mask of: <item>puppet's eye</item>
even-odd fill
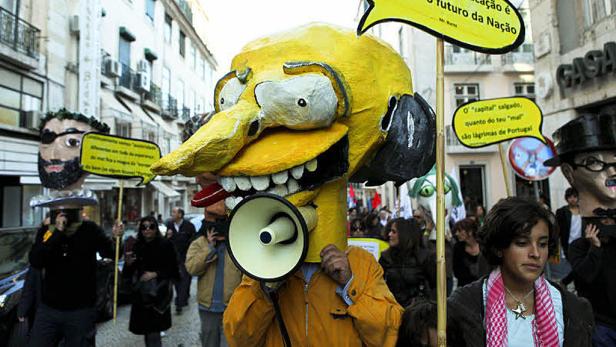
[[[444,194],[446,194],[450,192],[451,191],[451,187],[449,183],[445,182],[444,185]]]
[[[215,89],[215,104],[217,112],[227,109],[236,104],[246,87],[246,84],[241,82],[236,76],[235,70],[225,76],[219,80]]]
[[[67,137],[65,141],[65,144],[69,147],[79,147],[80,145],[80,140],[76,138]]]
[[[424,186],[419,192],[420,195],[424,197],[429,197],[433,195],[435,191],[434,187],[431,185],[427,185],[429,186]]]
[[[269,81],[258,84],[255,89],[256,100],[261,108],[264,121],[269,124],[276,125],[281,125],[291,129],[312,129],[330,126],[336,115],[338,99],[330,79],[322,74],[314,73],[307,73],[296,77],[278,81]]]

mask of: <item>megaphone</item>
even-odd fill
[[[282,281],[297,271],[302,264],[306,256],[308,248],[308,232],[315,227],[317,218],[315,208],[310,206],[298,208],[282,197],[267,193],[258,193],[243,199],[231,212],[229,230],[227,238],[227,250],[232,260],[241,272],[258,281],[273,282]]]

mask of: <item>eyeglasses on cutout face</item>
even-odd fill
[[[52,131],[47,130],[43,130],[41,133],[41,143],[44,144],[50,144],[52,143],[59,137],[72,134],[83,134],[86,132],[81,130],[73,129],[69,129],[68,131],[62,132],[58,134]]]
[[[574,169],[578,167],[583,167],[589,171],[594,172],[600,172],[606,170],[610,167],[616,167],[616,162],[607,163],[591,156],[584,159],[583,163],[576,163],[572,162],[571,165]]]

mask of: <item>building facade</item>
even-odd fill
[[[489,55],[478,53],[445,42],[444,71],[445,162],[445,171],[459,180],[463,196],[474,200],[488,208],[507,195],[504,175],[498,145],[475,149],[470,149],[462,146],[455,136],[451,125],[453,115],[457,107],[466,102],[475,100],[514,96],[525,96],[535,100],[532,34],[528,2],[517,2],[526,26],[526,35],[524,43],[514,51],[503,55]],[[412,26],[395,23],[382,23],[370,29],[370,33],[386,41],[404,58],[413,75],[414,91],[420,94],[434,109],[436,101],[436,38]],[[511,195],[534,197],[536,187],[542,191],[550,190],[546,181],[537,185],[516,176],[506,163],[506,169]],[[501,146],[506,153],[509,144],[505,143]]]
[[[579,0],[563,1],[531,0],[530,5],[535,45],[537,88],[537,101],[544,114],[543,134],[550,136],[558,128],[574,118],[587,113],[596,114],[602,107],[616,107],[616,0]],[[559,169],[550,178],[552,208],[565,204],[564,191],[569,185]]]
[[[116,1],[38,0],[2,0],[0,16],[0,73],[6,78],[0,78],[0,143],[0,167],[3,214],[0,227],[36,225],[42,220],[42,212],[28,207],[29,197],[45,192],[39,183],[37,170],[38,128],[42,114],[62,107],[97,117],[111,126],[111,134],[156,142],[164,155],[180,145],[185,122],[192,116],[212,110],[213,82],[216,61],[193,23],[206,21],[205,12],[197,2],[190,3],[184,0],[120,0]],[[197,188],[193,178],[176,176],[158,178],[145,187],[138,187],[135,180],[125,180],[124,199],[122,215],[129,223],[153,212],[168,218],[172,207],[178,206],[190,210],[189,200]],[[84,186],[96,192],[100,202],[98,206],[84,209],[87,216],[109,229],[117,214],[118,180],[91,175]],[[21,206],[5,203],[18,200]]]

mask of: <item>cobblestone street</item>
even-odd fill
[[[198,306],[196,302],[196,293],[197,285],[196,278],[194,278],[191,287],[191,295],[189,299],[189,306],[183,310],[181,315],[175,315],[175,306],[172,305],[172,327],[164,333],[167,335],[162,338],[162,346],[177,347],[175,346],[192,347],[200,346],[199,338],[200,326],[198,311]],[[96,341],[98,347],[140,347],[145,346],[142,335],[135,335],[128,330],[128,326],[130,314],[130,305],[125,305],[118,308],[118,317],[117,322],[114,326],[113,319],[98,325]]]

